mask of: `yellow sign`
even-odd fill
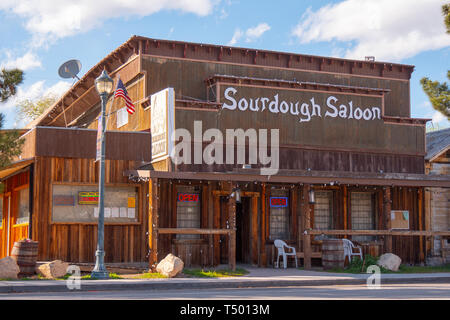
[[[128,208],[135,208],[135,197],[128,197]]]

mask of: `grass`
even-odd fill
[[[351,273],[355,274],[362,273],[366,273],[368,266],[377,264],[378,258],[374,257],[370,255],[365,255],[365,261],[362,261],[358,258],[354,258],[350,264],[344,269],[340,268],[336,268],[327,270],[327,272],[344,273]],[[427,273],[446,272],[450,272],[450,264],[442,266],[414,266],[400,265],[398,271],[393,271],[380,267],[380,273],[393,273],[397,274],[408,273]]]
[[[125,278],[130,279],[148,279],[163,278],[167,278],[167,276],[165,276],[159,273],[152,273],[148,272],[146,273],[138,274],[134,275],[130,275]]]
[[[191,276],[196,277],[206,278],[205,277],[209,278],[228,277],[242,276],[249,273],[248,271],[242,268],[236,268],[236,270],[235,271],[228,269],[212,269],[208,270],[200,269],[187,269],[183,270],[183,274]]]

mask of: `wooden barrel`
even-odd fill
[[[30,240],[21,240],[14,243],[13,248],[11,253],[11,257],[15,260],[20,269],[19,276],[33,275],[35,272],[36,263],[38,252],[38,242]]]
[[[344,252],[343,241],[340,239],[324,239],[322,245],[322,264],[324,269],[344,268]]]

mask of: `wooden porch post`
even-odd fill
[[[213,225],[215,229],[219,229],[220,227],[220,196],[216,194],[213,194]],[[220,235],[214,235],[213,238],[213,252],[214,258],[213,256],[214,265],[219,265],[220,263]]]
[[[266,185],[263,183],[261,187],[261,216],[260,220],[261,226],[260,236],[261,234],[260,247],[260,256],[261,254],[260,262],[260,266],[266,267],[267,266],[266,245]]]
[[[157,178],[151,178],[149,182],[149,215],[148,237],[148,241],[150,249],[149,262],[149,269],[155,269],[158,262],[158,253],[157,251],[158,239],[159,205],[159,191],[158,184],[159,182]]]
[[[387,187],[383,189],[383,211],[385,222],[385,227],[387,230],[391,230],[391,207],[392,209],[391,192],[392,192],[391,187]],[[385,253],[391,253],[392,251],[392,236],[390,235],[386,235],[385,238]]]
[[[251,256],[253,266],[258,264],[258,254],[259,250],[258,245],[258,197],[254,196],[252,196],[251,201],[252,202],[251,207],[251,226],[252,229],[251,234]]]
[[[346,230],[348,229],[348,191],[347,186],[344,185],[343,188],[343,229]],[[348,238],[347,234],[346,236],[345,234],[344,238]]]
[[[423,229],[423,224],[422,220],[423,216],[423,188],[418,188],[418,214],[419,230],[422,231]],[[420,262],[424,262],[425,258],[425,256],[423,244],[423,237],[421,236],[420,235],[419,240],[419,241]]]
[[[304,264],[304,269],[311,269],[311,235],[304,233],[309,231],[311,228],[310,206],[309,201],[309,191],[311,187],[310,185],[304,185],[302,191],[303,195],[302,208],[303,224],[304,228],[303,233],[303,242]]]
[[[230,227],[229,236],[229,247],[228,245],[229,252],[228,256],[229,264],[229,268],[234,271],[236,268],[236,202],[235,197],[230,197],[229,200],[228,204],[229,220],[229,229]]]

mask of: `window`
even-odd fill
[[[19,224],[28,223],[30,214],[29,209],[29,188],[25,188],[18,191],[19,197],[19,206],[18,215],[16,220],[16,224]]]
[[[68,222],[91,223],[97,223],[99,214],[98,209],[98,185],[75,185],[53,184],[52,189],[52,222]],[[138,188],[135,186],[105,186],[104,213],[105,222],[115,223],[127,223],[138,222]]]
[[[0,228],[2,227],[3,219],[3,196],[0,196]]]
[[[289,233],[289,204],[288,191],[282,190],[271,190],[271,196],[269,200],[270,210],[270,233],[269,238],[272,240],[279,239],[284,240],[288,240],[290,236]],[[276,199],[276,201],[272,200]]]
[[[332,210],[333,198],[333,191],[316,191],[315,194],[314,217],[314,229],[323,230],[332,229],[333,227],[332,218],[333,214]]]
[[[201,212],[201,199],[199,187],[187,186],[177,186],[177,228],[200,228]],[[177,239],[197,239],[201,236],[197,235],[181,234],[177,234]]]
[[[368,192],[351,192],[351,225],[353,230],[375,230],[375,218],[374,197],[374,193]],[[353,236],[352,239],[358,241],[364,242],[365,241],[370,241],[375,238],[372,236]]]

